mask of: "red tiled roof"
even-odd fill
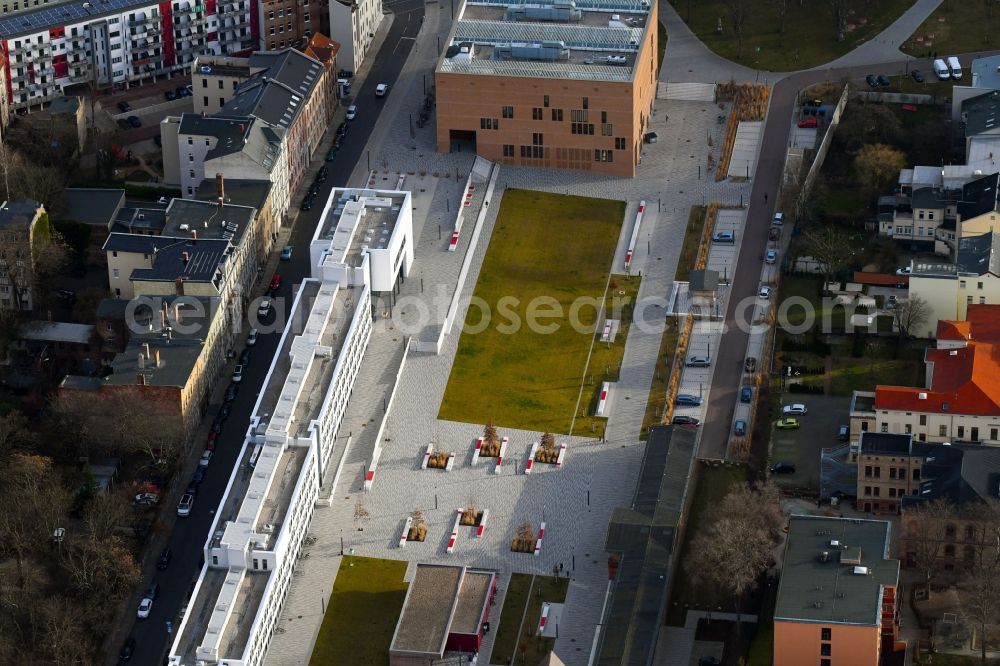
[[[329,65],[334,59],[340,48],[340,44],[320,33],[313,33],[303,52],[307,55],[321,62],[325,65]]]
[[[944,412],[980,415],[1000,415],[1000,305],[969,305],[966,321],[939,321],[937,334],[938,340],[968,341],[964,347],[928,349],[925,362],[933,364],[932,383],[929,389],[909,387],[881,386],[876,388],[875,409],[883,409],[924,412]]]

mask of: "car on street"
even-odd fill
[[[772,218],[772,224],[778,226],[782,226],[784,221],[784,216],[783,212],[775,212]]]
[[[231,402],[235,399],[238,394],[239,384],[230,384],[226,391],[224,398],[224,402]]]
[[[778,228],[773,226],[769,228],[768,237],[769,241],[779,241],[781,234],[781,230]]]
[[[925,79],[922,73],[919,69],[916,69],[911,71],[910,75],[913,81],[917,83],[924,83]]]
[[[741,419],[734,422],[734,436],[742,436],[746,435],[747,429],[747,422]]]
[[[336,136],[340,141],[345,137],[349,130],[350,124],[346,121],[341,122],[336,131]],[[349,118],[350,121],[354,118]]]
[[[796,468],[794,464],[787,462],[778,462],[771,466],[770,471],[775,474],[790,474],[795,472]]]
[[[177,98],[181,98],[191,96],[192,93],[186,86],[176,87],[175,93]]]
[[[754,357],[746,357],[744,364],[744,368],[745,372],[750,373],[755,373],[757,366],[757,359]]]
[[[375,93],[376,98],[382,98],[386,96],[389,88],[388,84],[381,83],[376,86]]]
[[[122,647],[119,654],[119,662],[126,662],[131,660],[136,648],[136,639],[130,636],[125,642]]]
[[[909,276],[912,272],[912,267],[906,267],[900,268],[896,270],[896,275],[901,276]]]
[[[276,273],[272,277],[269,285],[269,289],[273,292],[281,288],[282,282],[282,276]]]
[[[694,417],[683,415],[673,416],[672,423],[673,425],[688,426],[692,426],[696,427],[700,424],[700,420]]]
[[[216,434],[216,437],[209,441],[214,441],[221,432],[223,428],[224,423],[224,419],[216,417],[211,426],[211,433]]]
[[[686,367],[709,367],[711,364],[711,360],[709,356],[691,355],[686,363]]]
[[[767,286],[761,286],[758,292],[758,297],[762,299],[770,299],[772,291],[771,287]]]
[[[765,255],[765,263],[771,265],[775,264],[777,261],[779,253],[777,249],[768,249]]]
[[[224,403],[221,407],[218,414],[218,418],[224,421],[226,419],[230,416],[232,408],[231,404]]]
[[[68,301],[74,300],[76,296],[75,292],[71,290],[67,289],[60,289],[54,289],[54,294],[59,298]]]
[[[177,515],[180,517],[186,517],[190,515],[194,500],[194,496],[190,494],[184,494],[178,504],[177,509]]]
[[[644,142],[648,144],[652,144],[658,142],[658,135],[656,131],[652,131],[644,134]]]
[[[203,467],[207,467],[210,463],[213,453],[210,449],[205,449],[199,461],[199,465]]]
[[[249,365],[251,354],[251,350],[248,348],[244,348],[241,353],[239,357],[239,364],[243,366]]]
[[[168,568],[170,563],[172,559],[172,551],[169,547],[165,547],[161,552],[157,562],[157,569],[162,571]]]
[[[782,415],[804,415],[808,412],[807,408],[804,404],[800,403],[793,403],[795,404],[787,405],[783,406],[782,411]]]
[[[143,598],[140,602],[137,611],[137,619],[146,619],[149,617],[153,604],[153,600],[148,598]]]
[[[198,466],[195,470],[192,477],[192,481],[195,485],[199,485],[203,482],[206,472],[206,468]],[[194,493],[191,494],[194,495]]]
[[[891,85],[891,81],[887,76],[883,75],[878,75],[877,80],[878,86],[883,87],[887,87]]]
[[[283,261],[287,261],[291,259],[293,253],[293,249],[294,249],[292,245],[285,245],[282,250],[279,258]]]
[[[150,599],[154,601],[158,598],[160,590],[159,583],[153,582],[148,589],[145,596]]]
[[[678,394],[675,398],[675,405],[684,406],[700,406],[702,403],[702,398],[692,394]]]
[[[169,197],[164,196],[158,198],[157,203],[163,205],[169,205],[170,201]]]
[[[259,333],[258,328],[251,328],[248,334],[245,345],[252,346],[256,345],[258,339]]]
[[[300,205],[300,211],[308,211],[312,209],[313,197],[308,196],[303,199]]]
[[[823,100],[818,98],[812,98],[814,99],[806,100],[802,105],[806,107],[811,107],[815,108],[823,106]]]
[[[793,417],[786,417],[781,419],[776,422],[776,428],[781,429],[798,429],[800,426],[798,419]]]
[[[243,365],[237,365],[234,369],[232,377],[232,383],[241,383],[243,376]]]
[[[356,119],[357,113],[357,105],[350,105],[346,112],[346,118],[348,121],[352,121]]]
[[[118,109],[122,112],[128,112],[132,110],[128,102],[122,101],[117,104]]]
[[[818,120],[814,117],[808,117],[802,119],[798,121],[797,126],[800,128],[816,128],[818,125]]]
[[[752,387],[745,386],[741,388],[740,395],[740,402],[745,403],[750,403],[752,399],[752,394],[753,390]]]
[[[877,77],[873,74],[869,74],[864,78],[868,86],[874,88],[878,87],[878,81]]]
[[[315,182],[319,183],[323,183],[326,181],[328,174],[328,170],[325,166],[321,166],[317,173],[315,178]]]
[[[338,74],[338,77],[348,79],[353,78],[354,74],[353,70],[341,69]]]
[[[133,128],[138,128],[142,126],[142,122],[138,117],[133,115],[128,117],[127,120],[128,124]]]
[[[167,101],[172,101],[177,99],[177,93],[173,90],[168,90],[164,92],[164,96]]]
[[[336,147],[331,146],[331,147],[327,152],[325,157],[325,161],[330,162],[336,160],[337,151]]]
[[[269,314],[272,306],[270,298],[264,297],[260,302],[258,308],[258,316],[263,317]]]

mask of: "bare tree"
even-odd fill
[[[51,516],[52,509],[65,511],[66,505],[59,506],[52,493],[61,486],[53,479],[52,460],[46,457],[20,453],[15,453],[7,459],[4,472],[4,483],[0,485],[0,505],[9,509],[0,512],[0,555],[13,556],[18,569],[18,578],[22,585],[26,582],[25,569],[28,558],[48,541],[52,533],[52,524],[46,518]]]
[[[27,417],[20,410],[12,410],[0,419],[0,460],[9,453],[18,449],[29,449],[36,443],[37,439],[35,433],[31,431]]]
[[[979,635],[981,659],[983,666],[987,664],[987,646],[991,630],[1000,620],[1000,568],[994,562],[986,565],[970,567],[965,573],[960,587],[961,593],[962,614],[968,623],[974,626]]]
[[[779,25],[778,27],[779,33],[784,33],[787,8],[787,0],[771,0],[777,13]]]
[[[849,266],[853,256],[853,251],[850,246],[847,235],[835,228],[827,226],[819,230],[811,229],[805,232],[803,236],[803,243],[805,251],[823,266],[824,273],[828,279],[832,277]]]
[[[779,506],[777,489],[770,483],[757,488],[742,485],[732,490],[711,512],[706,526],[692,539],[689,559],[684,563],[685,571],[696,586],[714,589],[729,595],[738,614],[742,596],[756,587],[759,576],[765,571],[772,561],[772,551],[780,539],[780,527],[784,519]]]
[[[931,307],[920,295],[911,293],[909,298],[898,303],[892,312],[894,322],[897,328],[900,339],[911,334],[912,330],[926,323],[931,315]]]
[[[949,525],[953,525],[956,518],[956,509],[949,501],[941,499],[932,501],[911,511],[904,537],[906,556],[922,574],[927,595],[931,595],[931,585],[939,572],[946,534]]]
[[[744,33],[746,22],[749,17],[751,9],[751,0],[724,0],[724,4],[729,14],[730,23],[737,40],[738,49],[737,54],[737,59],[742,59]]]

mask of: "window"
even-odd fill
[[[264,570],[268,570],[268,560],[264,558],[261,562],[263,571]]]
[[[861,427],[861,431],[863,432],[867,432],[868,430],[869,423],[867,421],[863,421],[860,425]]]
[[[502,106],[502,118],[514,118],[514,110],[512,106]]]
[[[543,98],[543,106],[547,108],[549,107],[550,101],[549,95],[544,95]]]
[[[913,470],[912,476],[913,480],[920,480],[920,470],[921,469],[917,468]]]
[[[220,79],[219,81],[218,79],[218,87],[219,89],[223,89],[224,87],[224,81]]]
[[[821,643],[821,656],[831,656],[831,643]]]
[[[996,428],[991,428],[990,433],[990,440],[997,440],[998,436],[998,429]]]
[[[878,479],[881,475],[881,467],[877,466],[876,465],[873,469],[874,474],[874,478]]]
[[[613,151],[607,150],[595,149],[595,161],[602,162],[613,162]]]
[[[832,628],[826,627],[821,628],[821,641],[828,641],[832,640]]]
[[[960,287],[961,289],[965,289],[966,287],[966,281],[964,280],[960,280]]]
[[[503,157],[514,157],[514,145],[510,144],[503,144]]]
[[[544,137],[542,133],[533,133],[532,137],[532,141],[533,145],[539,146],[544,145]]]
[[[191,178],[195,178],[195,172],[192,168],[192,170],[189,170],[189,177]]]
[[[193,145],[193,137],[188,136],[188,145]]]
[[[958,426],[957,429],[957,436],[959,439],[964,438],[964,426]]]
[[[973,441],[979,441],[979,428],[977,427],[971,427],[970,436],[971,434],[970,439]]]
[[[563,109],[552,109],[551,112],[552,120],[560,122],[563,121]]]
[[[601,136],[613,136],[614,132],[613,131],[613,125],[606,123],[602,123],[601,128]]]
[[[945,534],[946,538],[950,539],[954,539],[956,535],[956,526],[953,524],[947,524],[945,530]]]
[[[886,423],[882,423],[881,426],[880,430],[883,434],[888,432],[888,424]]]
[[[939,428],[939,436],[943,436],[941,437],[947,436],[947,425],[940,425]]]
[[[191,153],[189,153],[189,162],[193,162],[194,160],[193,154]]]
[[[877,497],[880,496],[880,488],[879,486],[875,486],[874,488],[873,486],[873,495]]]
[[[980,296],[979,299],[979,304],[985,304],[986,302],[986,298],[982,296]]]
[[[255,569],[255,570],[259,568],[259,560],[256,558],[254,558],[253,561],[253,569]]]
[[[588,135],[594,135],[594,124],[590,123],[571,123],[571,134]]]
[[[204,98],[203,96],[203,104],[204,106],[208,106],[209,103],[208,98],[206,95]]]
[[[532,120],[543,120],[543,109],[538,107],[533,107],[532,112]]]
[[[820,666],[831,666],[831,660],[829,659],[821,659],[820,662]]]
[[[896,468],[890,468],[890,479],[896,479],[897,475]]]
[[[926,415],[920,415],[919,418],[919,425],[923,426],[927,426],[927,422]]]
[[[973,297],[972,295],[968,295],[967,298],[967,304],[973,304]]]
[[[865,486],[864,490],[864,494],[867,496],[870,496],[871,494],[871,486]]]
[[[118,279],[120,276],[120,270],[116,268],[114,269],[113,270],[113,278]]]
[[[588,109],[589,107],[589,98],[587,97],[583,97],[582,100],[582,108],[584,109]]]
[[[949,558],[953,558],[955,555],[955,546],[952,544],[946,544],[944,548],[944,553],[945,557]]]
[[[491,118],[481,118],[481,129],[488,130],[495,130],[499,129],[499,119]]]
[[[626,139],[623,137],[615,137],[615,149],[622,150],[626,149]]]
[[[908,423],[907,422],[904,426],[904,433],[907,434],[911,434],[912,432],[912,425]]]
[[[977,282],[977,288],[978,290],[982,290],[983,288],[983,282],[979,281],[981,282]]]
[[[225,99],[221,97],[219,99],[219,103],[220,107],[225,105]]]
[[[872,466],[866,464],[865,469],[865,477],[867,478],[871,478],[872,474]]]
[[[967,525],[965,529],[965,539],[968,541],[974,540],[976,535],[975,527],[971,525]]]
[[[588,112],[585,110],[571,110],[571,122],[588,122]]]

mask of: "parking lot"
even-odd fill
[[[782,395],[782,405],[801,403],[807,406],[808,413],[797,417],[801,427],[795,430],[779,430],[772,425],[769,465],[784,461],[795,465],[796,471],[790,474],[776,474],[772,476],[779,487],[786,488],[806,489],[818,492],[820,484],[820,465],[821,449],[838,446],[837,430],[840,425],[848,423],[849,397],[838,397],[789,393]]]

